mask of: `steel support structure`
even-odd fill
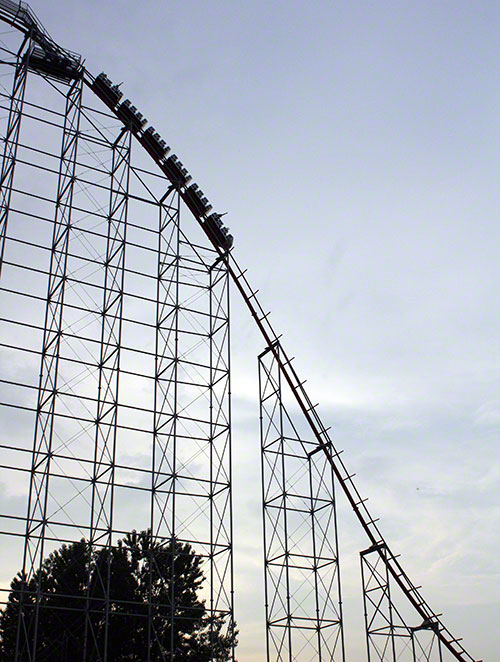
[[[34,606],[25,606],[21,594],[16,655],[20,660],[28,649],[30,659],[36,660],[38,644],[38,627],[43,589],[40,579],[40,573],[46,550],[47,527],[51,524],[48,509],[56,404],[59,385],[59,373],[61,342],[63,334],[63,315],[66,286],[74,188],[76,177],[76,159],[81,109],[82,83],[81,79],[73,82],[67,89],[66,96],[58,181],[50,258],[42,348],[29,493],[26,523],[26,532],[22,574],[28,586],[34,580],[35,587]]]
[[[209,545],[211,561],[210,570],[210,647],[215,653],[214,658],[218,655],[216,634],[219,630],[220,624],[227,620],[224,635],[231,640],[235,640],[236,636],[234,619],[232,615],[234,610],[234,571],[232,551],[233,528],[231,487],[232,483],[231,411],[230,330],[229,318],[230,306],[230,283],[227,265],[217,256],[209,267],[209,309],[208,313],[209,329],[209,465],[210,482],[209,507],[210,532]]]
[[[414,662],[443,662],[443,649],[439,633],[439,627],[434,623],[425,623],[410,628],[412,641],[412,651]]]
[[[333,478],[342,491],[372,546],[362,556],[366,624],[369,648],[379,636],[384,656],[396,654],[395,636],[400,626],[405,653],[420,661],[439,660],[445,651],[461,662],[475,661],[429,606],[388,545],[320,417],[235,256],[219,215],[210,220],[206,199],[191,187],[179,159],[167,160],[165,144],[130,103],[118,106],[121,93],[84,69],[79,56],[57,45],[25,3],[1,0],[0,18],[14,29],[3,35],[2,63],[14,81],[7,90],[0,82],[0,120],[4,145],[0,182],[0,417],[5,433],[0,441],[5,494],[0,533],[4,553],[0,585],[9,619],[15,611],[18,627],[3,640],[8,660],[93,659],[103,662],[112,657],[107,636],[110,620],[122,619],[122,633],[133,632],[149,660],[173,660],[187,640],[177,637],[175,624],[197,616],[213,661],[220,645],[234,658],[228,278],[234,281],[268,348],[259,358],[268,660],[340,660],[344,653]],[[146,598],[137,602],[112,583],[114,558],[123,558],[142,545],[141,578],[148,576]],[[191,612],[174,581],[175,571],[189,557],[200,566],[200,600]],[[43,582],[47,566],[70,555],[86,590],[64,583],[55,588]],[[62,638],[41,641],[37,634],[56,603],[66,614]],[[133,133],[145,149],[134,165],[123,158]],[[197,219],[187,234],[179,225],[182,200]],[[82,83],[105,102],[99,109],[82,102]],[[408,628],[401,619],[393,596],[399,592],[410,614],[405,621],[422,623]],[[292,419],[284,402],[289,397],[298,408]],[[24,553],[24,568],[6,589]],[[150,172],[151,157],[160,169]],[[385,569],[380,573],[372,551]]]
[[[428,621],[414,627],[408,626],[398,607],[400,595],[399,587],[395,586],[388,571],[387,566],[383,561],[384,546],[379,550],[373,546],[360,553],[366,641],[368,662],[443,662],[441,642],[438,636],[438,623]]]
[[[26,65],[25,46],[15,63],[6,65],[14,81],[14,92],[0,92],[0,105],[10,112],[3,129],[5,139],[1,195],[5,247],[0,292],[0,417],[2,429],[12,431],[0,441],[6,499],[0,514],[1,597],[18,624],[6,639],[6,655],[15,662],[54,660],[106,662],[116,656],[117,630],[133,639],[149,662],[177,659],[190,640],[180,633],[193,621],[208,660],[234,659],[232,506],[228,267],[190,218],[181,230],[182,197],[161,172],[152,172],[142,150],[132,153],[133,127],[126,127],[94,99],[81,77],[65,80]],[[132,540],[145,551],[140,561],[140,596],[126,592],[116,581],[114,568]],[[179,588],[179,567],[186,561],[198,567],[196,600]],[[66,559],[71,570],[57,586],[47,583],[46,565]],[[59,623],[60,636],[47,640],[46,631]]]
[[[333,470],[315,441],[306,436],[297,421],[286,410],[281,371],[276,356],[280,349],[278,344],[272,352],[268,349],[259,356],[259,380],[260,402],[263,511],[264,528],[267,656],[268,662],[291,662],[297,660],[312,660],[324,662],[343,662],[345,654],[344,646]]]
[[[9,97],[8,121],[3,140],[4,146],[0,178],[0,277],[1,275],[5,243],[7,232],[8,219],[12,194],[12,187],[16,162],[17,149],[19,137],[29,59],[30,39],[24,38],[13,65],[15,69],[11,93]]]
[[[181,554],[183,543],[194,545],[204,564],[209,582],[206,600],[209,615],[207,630],[214,660],[219,659],[217,632],[232,639],[234,632],[233,607],[230,394],[229,335],[229,279],[224,262],[217,259],[217,254],[190,243],[180,228],[180,197],[174,188],[167,193],[160,207],[157,260],[157,283],[155,356],[154,434],[151,495],[151,527],[153,543],[178,545]],[[174,661],[177,646],[175,620],[185,618],[189,608],[175,592],[174,571],[175,557],[172,553],[169,576],[160,577],[160,569],[150,564],[150,585],[161,582],[168,593],[168,604],[152,606],[148,636],[151,654],[161,651],[165,658]],[[162,607],[169,609],[171,626],[166,634],[156,614]]]
[[[113,544],[113,515],[119,396],[120,362],[122,339],[126,239],[130,173],[131,132],[123,128],[112,146],[109,194],[108,225],[105,256],[103,266],[104,272],[103,295],[101,314],[100,346],[95,427],[94,457],[92,468],[92,485],[90,502],[89,560],[96,545],[102,546],[106,551],[106,564],[97,565],[93,580],[89,577],[87,589],[86,620],[84,642],[84,659],[107,659],[108,630],[111,604],[110,585],[112,555],[109,551]]]

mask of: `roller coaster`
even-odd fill
[[[2,441],[2,449],[13,457],[3,466],[29,476],[27,515],[4,513],[4,537],[19,541],[26,584],[19,596],[19,620],[15,660],[64,659],[38,649],[36,632],[38,615],[45,605],[42,587],[26,589],[53,547],[85,537],[90,547],[111,547],[127,530],[126,517],[119,515],[119,489],[145,494],[149,516],[144,520],[158,541],[182,540],[200,550],[209,584],[205,598],[211,615],[224,617],[229,636],[233,630],[233,597],[229,329],[229,280],[242,297],[266,346],[259,358],[267,662],[345,661],[340,572],[338,560],[334,484],[343,492],[368,541],[361,555],[366,640],[368,662],[442,660],[447,656],[462,662],[475,661],[414,584],[384,537],[305,388],[235,254],[232,235],[179,158],[106,73],[90,74],[80,56],[57,45],[25,2],[0,0],[0,18],[13,29],[18,49],[3,48],[2,66],[12,80],[12,90],[2,94],[2,107],[9,113],[3,129],[4,147],[0,184],[0,269],[3,295],[27,306],[17,319],[18,302],[1,319],[13,333],[1,333],[2,349],[39,361],[39,381],[35,385],[10,377],[5,380],[12,389],[37,400],[6,398],[1,407],[33,422],[35,430],[32,445]],[[138,439],[153,439],[149,463],[137,468],[116,450],[122,444],[130,455]],[[83,660],[107,660],[105,649],[90,635],[96,621],[87,617]],[[62,149],[56,155],[34,130],[23,130],[31,121],[58,131]],[[82,599],[82,609],[101,614],[106,624],[113,610],[112,597]],[[193,243],[181,226],[181,202],[198,224],[200,239]],[[125,402],[121,394],[143,379],[150,404],[134,402],[140,393]],[[176,660],[174,648],[161,644],[161,657],[153,657],[154,628],[150,627],[147,659]],[[34,185],[39,170],[50,174],[56,190],[54,199]],[[155,229],[142,223],[142,205],[159,217]],[[129,256],[141,251],[156,265],[152,272],[142,258],[131,265]],[[182,618],[182,608],[172,595],[170,619]],[[126,290],[125,279],[145,282],[144,289]],[[140,151],[141,166],[134,165],[131,158],[134,140]],[[26,626],[24,599],[36,617]],[[25,219],[28,235],[10,226]],[[99,105],[94,109],[84,102],[84,92]],[[21,268],[33,287],[22,285]],[[46,293],[35,288],[44,281]],[[213,648],[210,659],[221,659]]]

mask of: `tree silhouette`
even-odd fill
[[[174,662],[224,662],[231,659],[236,633],[227,628],[223,615],[210,615],[198,594],[205,580],[201,566],[202,561],[189,544],[173,540],[163,544],[153,541],[149,531],[132,532],[114,546],[91,551],[85,541],[64,544],[44,561],[40,570],[27,582],[20,572],[11,582],[11,590],[6,607],[0,614],[0,660],[22,662],[32,660],[31,651],[36,647],[37,660],[59,662],[77,661],[138,662],[170,660],[172,650]]]

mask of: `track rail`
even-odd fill
[[[304,387],[281,343],[269,320],[269,313],[265,313],[257,297],[257,291],[253,290],[246,276],[246,270],[241,269],[231,250],[224,250],[209,231],[202,216],[192,213],[219,254],[219,259],[225,262],[232,279],[246,304],[269,349],[273,353],[278,365],[318,443],[318,450],[325,454],[342,489],[359,522],[367,535],[372,549],[379,552],[380,557],[391,575],[426,626],[432,627],[443,645],[460,662],[477,662],[445,626],[440,619],[441,614],[434,612],[420,593],[420,588],[412,582],[385,540],[377,524],[378,519],[373,518],[366,505],[367,499],[361,496],[341,456],[342,451],[336,449],[317,411]],[[78,55],[62,48],[50,37],[27,4],[10,0],[0,0],[0,19],[19,30],[47,52],[56,56],[66,58],[77,67],[86,85],[91,89],[96,78],[84,68]],[[187,186],[165,176],[171,187],[178,188],[181,198],[186,199]],[[141,137],[141,128],[134,129],[119,116],[116,110],[112,108],[117,117],[133,132],[136,138]],[[162,157],[157,157],[146,149],[151,158],[161,167]]]

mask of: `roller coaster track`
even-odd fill
[[[420,592],[420,587],[414,584],[404,570],[396,555],[391,550],[377,525],[377,519],[372,516],[366,505],[367,499],[361,496],[341,456],[342,451],[337,451],[319,415],[292,364],[293,359],[289,358],[282,346],[280,340],[269,320],[269,313],[265,313],[257,297],[257,291],[253,290],[246,276],[246,270],[241,269],[232,250],[226,250],[216,239],[201,214],[193,213],[195,218],[226,265],[229,273],[251,314],[290,389],[318,444],[317,450],[324,453],[347,499],[370,542],[370,551],[376,551],[392,577],[422,620],[424,625],[434,630],[442,645],[460,662],[476,662],[473,658],[440,620],[441,615],[433,611]],[[78,55],[59,46],[48,34],[26,3],[9,0],[0,0],[0,19],[17,29],[34,42],[47,54],[66,61],[82,77],[85,84],[95,92],[95,77],[84,68]],[[181,183],[174,177],[166,175],[171,187],[176,188],[183,199],[187,203],[187,182]],[[144,134],[141,126],[132,127],[117,111],[117,106],[110,108],[143,145],[140,139]],[[161,167],[163,158],[148,151],[150,157]]]

